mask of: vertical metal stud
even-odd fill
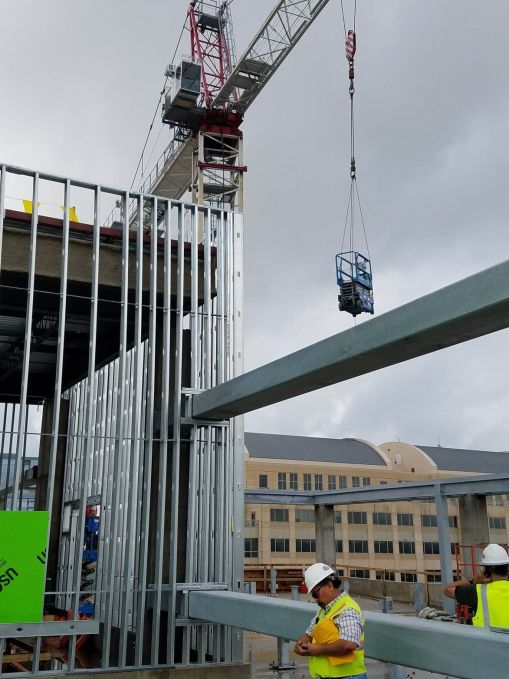
[[[130,382],[133,386],[129,392],[133,393],[134,401],[130,410],[133,416],[128,419],[133,425],[130,440],[130,470],[123,516],[127,519],[125,543],[127,553],[125,557],[123,577],[124,589],[121,596],[120,620],[127,623],[134,602],[132,598],[135,587],[134,568],[134,548],[136,541],[136,495],[138,488],[138,474],[141,448],[140,441],[142,400],[143,364],[142,333],[143,307],[143,247],[144,243],[143,218],[143,196],[137,196],[136,264],[135,313],[134,347],[131,351],[131,363],[134,363],[134,375]],[[119,666],[124,668],[126,664],[128,624],[122,624],[121,628],[119,654]]]
[[[167,450],[162,441],[166,442],[168,434],[167,415],[168,404],[163,402],[164,394],[164,385],[160,400],[161,414],[158,450],[159,454],[157,498],[158,499],[156,523],[155,568],[155,587],[153,603],[155,614],[155,623],[153,628],[152,645],[152,662],[158,665],[161,621],[160,615],[162,599],[163,566],[164,554],[166,511],[166,500],[167,490],[166,486],[167,474]],[[152,213],[151,232],[151,239],[155,241],[157,254],[158,231],[157,226],[157,199],[153,198],[151,206]],[[167,351],[159,365],[159,370],[164,371],[163,365],[168,356],[169,346]],[[167,384],[168,375],[162,374],[162,380],[163,385]],[[166,414],[164,425],[167,432],[162,432],[163,422],[163,409]],[[156,290],[156,307],[157,305],[157,278],[155,282]],[[165,324],[164,330],[168,335],[168,329]]]
[[[33,176],[32,208],[28,278],[27,299],[27,306],[26,310],[22,372],[18,422],[17,428],[16,455],[14,474],[12,500],[11,509],[18,508],[22,467],[21,463],[25,441],[23,435],[26,425],[27,407],[26,409],[31,348],[34,294],[37,239],[38,215],[39,173],[35,172]]]
[[[126,396],[127,331],[128,309],[128,272],[129,250],[129,232],[128,215],[129,195],[127,191],[122,198],[123,213],[122,236],[122,260],[120,316],[120,340],[118,364],[118,394],[116,408],[116,418],[112,488],[111,523],[111,550],[109,556],[108,571],[108,582],[106,594],[106,604],[103,641],[102,664],[104,668],[110,667],[110,650],[113,619],[113,608],[116,597],[115,585],[118,580],[117,573],[117,557],[119,514],[120,481],[119,474],[122,459],[125,454],[125,444],[126,416],[125,412]]]
[[[152,490],[152,462],[154,435],[155,381],[157,327],[157,240],[151,230],[150,247],[149,331],[148,342],[146,387],[147,396],[145,424],[143,482],[143,499],[141,515],[142,530],[141,535],[139,573],[139,593],[136,617],[137,621],[135,659],[135,664],[140,667],[143,662],[143,649],[145,633],[145,624],[147,593],[148,551],[149,547],[150,513],[150,505]],[[159,628],[157,613],[153,608],[153,628]]]
[[[178,214],[178,233],[176,319],[176,354],[174,384],[174,398],[173,411],[174,415],[173,428],[173,451],[172,468],[173,490],[171,501],[171,513],[169,566],[170,570],[169,576],[170,598],[168,607],[169,649],[168,660],[171,665],[175,660],[175,647],[174,622],[176,614],[176,583],[178,531],[178,483],[180,464],[180,441],[182,394],[183,325],[184,305],[184,278],[185,274],[184,245],[184,235],[183,210],[179,205]]]

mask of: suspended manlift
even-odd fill
[[[342,11],[345,36],[346,57],[349,65],[350,127],[351,152],[350,169],[350,191],[343,234],[342,251],[336,257],[336,275],[339,288],[338,303],[339,311],[346,311],[355,317],[362,312],[374,313],[374,305],[371,263],[369,258],[354,249],[354,243],[355,209],[357,204],[362,223],[367,248],[367,241],[357,184],[355,152],[354,99],[354,59],[356,51],[356,40],[355,25],[356,5],[355,1],[354,18],[354,29],[347,31],[344,19],[344,11]],[[349,233],[350,247],[348,251],[343,250],[347,229]]]
[[[243,212],[243,176],[247,169],[243,161],[241,123],[249,107],[330,0],[283,0],[278,2],[239,60],[235,63],[234,42],[230,9],[231,0],[192,0],[187,11],[187,27],[190,37],[190,56],[168,66],[166,74],[171,86],[165,87],[162,120],[173,130],[173,138],[156,167],[139,191],[150,193],[178,199],[191,190],[193,202]],[[352,236],[350,252],[341,252],[336,258],[337,282],[340,289],[339,308],[355,315],[364,311],[373,312],[372,277],[370,259],[354,251]],[[350,88],[352,119],[352,187],[348,214],[353,235],[353,199],[356,189],[353,150],[353,63],[354,49],[350,59]]]

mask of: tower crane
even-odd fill
[[[162,119],[173,131],[172,139],[153,170],[139,189],[141,193],[149,193],[177,199],[191,190],[193,202],[243,212],[243,181],[246,168],[243,158],[241,125],[248,109],[330,0],[279,0],[240,58],[236,61],[230,8],[231,0],[191,0],[187,13],[187,25],[190,36],[190,55],[168,66],[165,74],[171,83],[164,93]],[[372,311],[372,287],[370,260],[354,251],[340,254],[336,260],[340,307],[354,315],[363,311]],[[353,67],[353,54],[349,60],[351,74]]]

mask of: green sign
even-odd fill
[[[0,511],[0,623],[42,622],[47,537],[48,527],[48,512],[18,511]]]

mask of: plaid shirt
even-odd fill
[[[361,639],[364,623],[364,617],[354,609],[349,608],[344,611],[339,613],[333,617],[334,622],[339,630],[341,639],[347,641],[358,644],[356,645],[361,648]],[[336,602],[346,594],[343,592],[326,606],[325,611],[326,615]],[[306,631],[307,634],[312,637],[312,632],[319,619],[315,616],[312,620],[310,625]]]

